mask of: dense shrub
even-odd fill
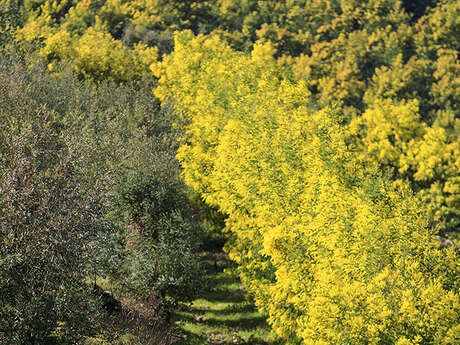
[[[242,278],[259,307],[269,314],[268,320],[278,334],[291,343],[312,344],[454,344],[459,332],[458,258],[453,250],[439,251],[434,240],[434,229],[429,229],[426,207],[412,192],[407,181],[391,179],[390,171],[385,171],[374,157],[362,149],[348,114],[338,107],[315,111],[303,82],[296,83],[286,79],[273,58],[274,51],[270,45],[257,45],[251,56],[233,51],[217,38],[195,37],[188,32],[176,36],[175,49],[159,66],[159,86],[155,92],[163,100],[175,98],[179,116],[189,123],[179,154],[187,183],[200,192],[206,201],[228,215],[227,229],[232,235],[227,248],[232,258],[239,263]],[[398,115],[407,119],[409,108],[381,109],[385,116]]]
[[[178,164],[176,160],[177,134],[170,124],[169,110],[159,108],[159,103],[151,93],[152,83],[148,81],[122,86],[106,83],[97,85],[74,78],[71,68],[62,67],[51,77],[43,63],[31,60],[19,63],[16,58],[2,57],[0,69],[1,86],[0,99],[1,143],[0,214],[2,246],[0,250],[1,300],[0,336],[3,342],[14,341],[20,344],[77,343],[85,336],[97,331],[98,300],[91,296],[92,287],[87,280],[99,277],[109,279],[120,296],[127,292],[143,299],[155,294],[168,301],[188,299],[196,293],[199,274],[198,258],[195,254],[200,238],[198,221],[189,205],[185,187],[178,178]]]
[[[122,154],[124,158],[121,162],[121,167],[115,175],[115,184],[112,192],[113,214],[119,225],[124,228],[125,261],[121,269],[122,276],[120,283],[127,289],[146,296],[153,294],[162,299],[167,297],[171,302],[188,299],[194,297],[200,284],[200,270],[196,254],[201,238],[198,214],[191,206],[184,183],[179,179],[179,165],[175,158],[177,147],[177,131],[173,129],[170,120],[170,111],[166,109],[159,110],[157,103],[149,103],[148,99],[153,99],[149,89],[138,93],[135,107],[143,106],[147,108],[136,110],[144,112],[146,133],[137,135]],[[148,118],[149,112],[156,112],[154,117]]]
[[[33,75],[17,64],[2,59],[0,67],[0,243],[0,344],[54,344],[75,343],[81,341],[82,337],[97,330],[97,308],[85,283],[89,268],[88,263],[93,252],[88,249],[101,226],[102,207],[101,187],[93,176],[84,174],[84,151],[88,149],[86,145],[65,134],[61,116],[45,104],[38,103],[26,92],[34,87]]]

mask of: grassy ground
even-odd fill
[[[198,298],[191,303],[182,303],[172,312],[170,325],[162,323],[152,306],[147,302],[125,296],[114,296],[120,299],[123,311],[107,316],[104,333],[92,338],[88,338],[85,344],[90,345],[166,345],[170,344],[179,345],[212,345],[216,344],[229,345],[280,345],[265,321],[265,316],[256,310],[252,302],[246,298],[246,293],[228,258],[223,252],[220,245],[210,244],[204,247],[215,249],[201,254],[203,264],[206,274],[203,278],[203,286]],[[113,288],[107,280],[98,279],[97,284],[104,290],[111,292]]]
[[[231,271],[230,265],[224,254],[220,252],[208,253],[203,254],[203,262],[207,270],[207,276],[202,278],[204,286],[200,298],[195,300],[191,305],[181,304],[173,314],[172,319],[178,328],[182,338],[176,345],[201,345],[222,344],[245,345],[274,345],[279,344],[265,322],[265,316],[256,310],[251,302],[246,299],[244,289],[235,273]]]

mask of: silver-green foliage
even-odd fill
[[[85,282],[88,271],[88,261],[92,253],[88,250],[100,225],[102,206],[99,187],[90,176],[83,177],[81,166],[84,156],[85,145],[77,142],[67,135],[59,114],[32,97],[32,90],[38,91],[40,81],[16,63],[3,59],[0,65],[0,285],[0,344],[31,344],[76,343],[86,334],[90,334],[96,324],[98,312]]]
[[[78,80],[63,68],[59,75],[51,76],[40,62],[0,56],[0,344],[78,344],[88,334],[102,332],[99,322],[101,310],[88,282],[93,276],[109,278],[121,295],[128,292],[142,298],[151,293],[174,300],[192,297],[198,285],[199,269],[195,253],[199,239],[199,229],[183,185],[178,179],[179,165],[175,159],[176,135],[170,124],[168,110],[162,110],[151,92],[152,86],[149,82],[120,86],[104,83],[97,85]]]

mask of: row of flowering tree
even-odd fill
[[[377,103],[368,109],[363,117],[354,118],[340,106],[318,108],[304,82],[290,81],[289,70],[274,59],[274,48],[269,44],[256,44],[251,55],[234,51],[217,37],[193,36],[190,32],[176,35],[174,52],[153,68],[160,78],[155,94],[164,101],[175,98],[178,121],[186,124],[186,131],[178,156],[183,168],[185,181],[202,195],[204,200],[229,216],[225,225],[231,239],[226,249],[239,265],[241,277],[258,307],[269,314],[268,321],[279,335],[291,343],[312,344],[454,344],[459,334],[458,258],[453,250],[439,251],[434,240],[435,229],[429,227],[427,207],[413,192],[409,181],[395,178],[389,169],[382,168],[379,157],[369,153],[374,138],[371,129],[360,133],[358,124],[378,116],[383,121],[390,116],[394,121],[407,122],[407,131],[419,131],[418,127],[412,127],[418,116],[417,103],[397,104]]]

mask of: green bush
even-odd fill
[[[151,93],[152,83],[148,81],[122,86],[106,83],[94,84],[76,79],[69,68],[62,67],[51,77],[44,64],[3,56],[0,61],[0,326],[0,344],[26,344],[79,343],[82,338],[101,331],[98,326],[100,310],[87,282],[95,277],[110,278],[118,293],[135,293],[138,298],[146,298],[153,294],[168,300],[189,299],[197,289],[199,273],[198,261],[195,254],[200,238],[197,218],[189,203],[185,188],[178,178],[179,164],[175,159],[177,136],[170,123],[168,110],[160,108],[159,103]],[[140,223],[145,231],[137,231]],[[136,246],[129,245],[134,238]]]
[[[171,124],[171,112],[167,107],[160,109],[156,99],[152,97],[151,88],[147,87],[138,93],[133,106],[133,112],[144,115],[139,121],[140,126],[132,130],[137,132],[119,155],[123,158],[114,176],[114,187],[111,194],[112,217],[123,230],[121,241],[124,245],[124,261],[119,273],[121,286],[130,291],[146,297],[153,294],[162,299],[168,298],[170,302],[189,299],[195,296],[199,285],[200,269],[196,254],[201,240],[201,229],[198,222],[200,218],[189,200],[185,186],[179,177],[180,168],[175,156],[178,143],[178,134]]]
[[[45,104],[37,104],[26,91],[34,88],[31,74],[16,64],[3,60],[0,65],[0,153],[0,344],[73,344],[94,331],[97,325],[98,312],[89,290],[84,281],[88,274],[88,260],[92,253],[87,248],[94,239],[99,227],[103,209],[99,185],[89,176],[82,177],[81,165],[86,144],[77,142],[65,134],[62,120],[59,115]]]

